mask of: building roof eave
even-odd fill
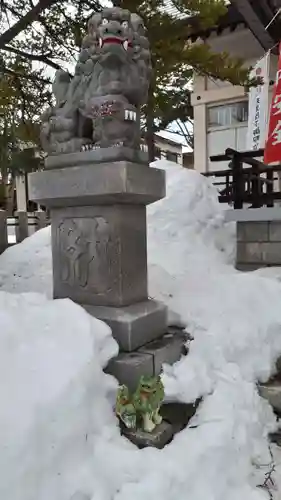
[[[186,24],[187,22],[190,27],[190,33],[187,37],[193,42],[200,38],[205,39],[209,38],[210,34],[217,33],[217,35],[221,35],[226,29],[234,31],[237,27],[242,25],[246,25],[245,21],[241,15],[234,6],[230,5],[229,4],[226,14],[219,19],[216,25],[207,28],[203,28],[200,24],[200,19],[196,16],[181,21],[179,22]]]
[[[257,40],[261,46],[265,51],[272,49],[275,43],[275,41],[269,33],[260,18],[257,14],[252,5],[248,0],[231,0],[232,3],[236,8],[246,22],[248,27]]]
[[[156,132],[154,135],[156,140],[157,140],[160,142],[162,142],[171,146],[177,147],[180,148],[181,148],[185,145],[182,143],[169,138],[163,136]]]
[[[269,50],[277,46],[280,40],[281,24],[280,20],[281,16],[277,16],[273,19],[276,13],[281,6],[281,0],[230,0],[231,3],[228,5],[226,14],[220,18],[216,25],[206,29],[200,27],[199,17],[189,18],[188,22],[190,26],[191,30],[188,37],[193,42],[200,38],[204,40],[208,39],[212,33],[216,33],[218,37],[223,34],[226,29],[233,31],[239,26],[243,25],[249,29],[260,45],[265,51]]]

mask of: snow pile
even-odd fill
[[[0,430],[1,498],[8,500],[67,500],[80,490],[91,500],[141,500],[145,498],[158,500],[185,500],[187,496],[195,500],[263,500],[269,495],[257,486],[263,483],[271,458],[268,448],[267,433],[275,427],[275,419],[269,405],[258,396],[255,382],[267,379],[281,350],[281,284],[259,275],[238,273],[229,263],[233,255],[233,226],[223,224],[223,212],[216,200],[216,193],[208,181],[197,174],[163,162],[158,162],[168,173],[168,197],[149,208],[149,229],[150,295],[166,300],[188,325],[195,338],[191,345],[190,354],[172,367],[165,367],[164,379],[168,398],[190,402],[201,396],[205,397],[189,427],[183,431],[162,451],[151,449],[137,450],[119,434],[111,406],[115,385],[113,379],[102,372],[103,366],[116,349],[107,327],[93,319],[70,301],[51,301],[39,295],[14,295],[6,292],[39,291],[49,295],[51,290],[51,267],[49,229],[42,231],[0,257],[0,286],[5,292],[0,294],[0,349],[1,391]]]
[[[0,291],[0,377],[1,381],[0,438],[0,466],[1,470],[0,489],[0,497],[9,500],[29,500],[53,498],[70,498],[73,489],[77,489],[76,481],[91,457],[91,451],[87,442],[87,436],[98,432],[103,411],[114,429],[115,424],[110,405],[102,394],[117,386],[113,378],[103,376],[102,369],[111,357],[118,352],[118,346],[112,338],[110,329],[103,322],[91,317],[81,308],[68,300],[49,301],[41,294],[8,294]],[[59,478],[68,476],[68,484],[63,486],[64,491],[60,497]]]
[[[224,223],[224,207],[218,203],[218,194],[210,179],[203,177],[195,171],[181,168],[167,161],[158,161],[151,165],[166,170],[167,197],[149,206],[148,211],[148,253],[149,261],[161,265],[174,276],[184,274],[186,269],[203,260],[207,266],[211,265],[215,262],[229,262],[234,263],[235,253],[235,223]],[[208,257],[206,261],[206,247],[208,247]],[[169,245],[169,256],[167,256],[167,245]],[[175,260],[170,256],[178,256]]]
[[[50,298],[52,297],[52,265],[51,242],[51,235],[50,226],[39,231],[23,241],[22,243],[11,247],[0,256],[0,290],[19,293],[32,291],[43,294]]]

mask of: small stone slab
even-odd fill
[[[273,408],[274,409],[276,413],[281,414],[281,383],[279,380],[275,380],[269,383],[259,385],[259,392],[260,396],[266,399]]]
[[[188,340],[188,336],[182,331],[177,330],[177,333],[170,333],[166,334],[161,338],[147,344],[139,349],[139,353],[140,352],[152,355],[154,360],[154,374],[157,375],[161,372],[163,363],[172,364],[179,360],[181,356],[186,354],[185,344]]]
[[[281,429],[278,429],[276,432],[272,433],[269,434],[269,438],[270,442],[274,443],[278,446],[281,447]]]
[[[131,392],[135,391],[138,385],[140,377],[143,375],[150,377],[153,376],[153,358],[151,355],[143,353],[134,352],[132,353],[121,353],[115,358],[111,359],[104,371],[114,376],[118,381],[120,385],[124,384],[128,387]]]
[[[155,428],[153,432],[149,433],[141,430],[135,430],[124,428],[122,430],[122,434],[130,440],[134,444],[140,448],[153,447],[161,449],[172,440],[174,434],[173,427],[168,423],[162,420],[162,423]]]

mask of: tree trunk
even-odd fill
[[[6,200],[6,209],[9,216],[13,216],[15,209],[14,197],[15,187],[15,180],[14,177],[11,181],[11,182],[7,187],[7,192],[6,190],[7,195]]]
[[[148,154],[149,162],[153,162],[155,159],[155,148],[154,129],[155,131],[154,122],[154,111],[153,107],[154,103],[153,94],[153,89],[151,85],[150,87],[148,97],[147,109],[146,118],[146,139],[148,150]]]
[[[146,135],[146,139],[148,150],[148,154],[149,162],[153,162],[155,159],[155,150],[154,129],[154,122],[153,118],[154,117],[149,114],[148,113],[146,120],[146,129],[147,127]]]
[[[4,202],[5,210],[7,210],[7,201],[9,196],[8,191],[8,173],[5,167],[2,167],[1,172],[1,181],[3,186],[4,200],[3,200]]]

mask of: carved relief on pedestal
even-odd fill
[[[89,266],[95,255],[90,251],[91,243],[89,239],[79,228],[77,222],[73,219],[65,219],[58,226],[56,236],[60,261],[60,277],[61,281],[71,286],[77,285],[83,288],[88,285],[89,275]]]
[[[111,291],[114,281],[114,277],[111,273],[116,265],[115,262],[119,247],[118,240],[114,241],[114,239],[110,233],[110,225],[103,216],[97,216],[92,218],[66,218],[61,221],[57,228],[56,235],[56,245],[58,254],[59,262],[60,279],[63,284],[72,287],[78,287],[96,294],[101,295],[107,294]]]

